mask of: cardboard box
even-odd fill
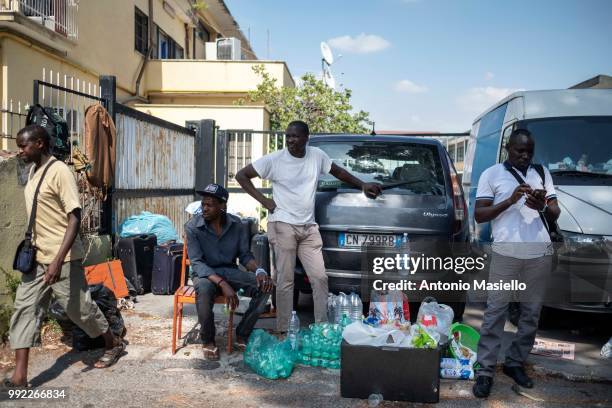
[[[344,340],[341,347],[341,396],[345,398],[355,398],[366,399],[373,393],[382,394],[384,400],[429,403],[437,403],[439,399],[439,385],[440,349],[423,349],[350,345]]]

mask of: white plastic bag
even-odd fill
[[[384,346],[401,347],[412,347],[409,342],[405,342],[409,332],[405,332],[398,330],[391,330],[383,328],[376,328],[358,321],[350,324],[343,330],[343,337],[346,342],[352,345]]]
[[[435,330],[442,335],[447,336],[454,317],[453,309],[449,306],[444,304],[439,304],[432,298],[426,298],[420,306],[417,317],[417,323],[431,330]]]
[[[344,340],[353,345],[374,345],[375,339],[380,336],[384,336],[389,331],[384,329],[374,327],[364,324],[361,322],[354,322],[345,327],[343,334]]]

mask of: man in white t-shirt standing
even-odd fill
[[[531,163],[535,146],[529,130],[517,129],[512,132],[505,148],[508,153],[508,160],[486,169],[480,177],[476,194],[475,219],[478,223],[491,222],[493,237],[489,282],[517,280],[526,284],[526,289],[519,292],[520,314],[517,333],[506,353],[503,372],[524,388],[533,388],[533,382],[526,374],[523,365],[533,346],[538,326],[540,312],[552,263],[552,244],[543,219],[550,225],[556,221],[560,214],[552,178],[548,170]],[[476,397],[483,398],[489,395],[502,341],[509,303],[514,298],[511,290],[489,291],[481,330],[477,358],[480,365],[473,391]]]
[[[297,255],[303,265],[313,290],[314,312],[316,322],[323,322],[327,320],[327,308],[328,282],[322,254],[322,239],[314,217],[315,197],[319,175],[330,174],[342,181],[362,190],[367,197],[375,198],[383,191],[378,183],[365,183],[331,161],[327,154],[318,148],[308,146],[309,132],[307,124],[301,121],[294,121],[289,124],[286,131],[286,148],[262,157],[239,171],[235,178],[242,188],[269,210],[268,223],[268,236],[275,256],[276,281],[277,331],[281,333],[286,332],[293,307],[294,270]],[[267,198],[256,189],[250,180],[255,177],[272,181],[273,199]]]

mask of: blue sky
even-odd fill
[[[338,83],[353,90],[353,107],[369,112],[378,129],[397,130],[462,131],[469,129],[474,118],[489,106],[514,90],[566,88],[598,74],[612,75],[612,22],[612,1],[608,0],[369,0],[315,0],[305,1],[283,0],[225,0],[246,36],[250,28],[251,44],[260,59],[267,59],[267,29],[270,33],[270,59],[286,61],[293,76],[298,77],[307,72],[319,73],[321,69],[319,43],[324,40],[331,44],[334,56],[343,55],[331,68]]]

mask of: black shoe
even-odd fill
[[[473,393],[475,397],[482,398],[487,398],[490,394],[491,388],[493,384],[493,378],[486,376],[478,376],[475,383],[473,387]]]
[[[527,375],[523,367],[516,366],[509,367],[505,365],[503,367],[503,373],[511,378],[519,385],[526,388],[533,388],[534,385],[532,380]]]

